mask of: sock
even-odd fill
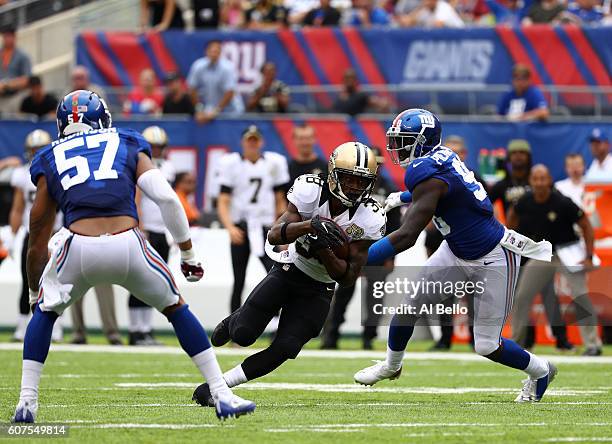
[[[501,343],[500,348],[486,357],[496,362],[498,362],[509,367],[521,370],[526,370],[530,361],[530,354],[513,341],[505,338],[501,338]]]
[[[171,322],[178,340],[181,346],[190,357],[192,357],[212,347],[205,331],[198,320],[189,309],[189,305],[185,304],[178,308],[171,314],[168,317],[169,322]]]
[[[38,389],[43,367],[43,363],[32,360],[24,359],[22,365],[22,379],[21,384],[20,399],[31,399],[38,400]]]
[[[414,326],[408,325],[400,325],[401,319],[395,316],[392,319],[391,324],[389,329],[388,340],[388,346],[391,350],[396,351],[401,351],[403,352],[406,348],[408,342],[412,335],[414,330]]]
[[[213,395],[221,393],[231,393],[224,378],[212,347],[211,347],[191,357],[192,360],[199,370],[206,381],[209,385],[210,390]]]
[[[404,354],[404,350],[398,351],[393,351],[388,345],[387,349],[387,353],[386,362],[387,366],[393,369],[399,369],[402,365]]]
[[[549,371],[549,369],[547,361],[529,352],[527,352],[530,358],[529,364],[527,366],[524,370],[532,379],[538,379],[545,376]]]
[[[148,307],[144,307],[139,310],[140,312],[140,332],[148,334],[152,332],[152,326],[153,308]]]
[[[40,363],[44,363],[48,354],[52,334],[53,326],[59,314],[53,312],[43,312],[37,304],[32,318],[26,330],[23,352],[23,359],[36,361]]]
[[[237,365],[237,366],[228,371],[223,374],[223,377],[227,384],[229,388],[239,385],[248,381],[248,380],[243,370],[241,365]]]
[[[130,333],[134,333],[139,331],[139,324],[140,326],[138,310],[134,308],[130,307],[129,307],[128,311],[129,321],[128,330]]]

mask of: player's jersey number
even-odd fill
[[[72,168],[76,168],[76,174],[71,176],[70,174],[65,175],[60,181],[65,191],[76,185],[83,183],[89,179],[91,175],[89,164],[87,158],[83,156],[66,157],[66,152],[73,149],[85,146],[89,149],[98,148],[104,143],[104,152],[98,169],[92,172],[95,180],[118,179],[118,173],[113,168],[114,161],[119,147],[120,141],[118,133],[110,132],[77,137],[58,144],[54,149],[55,162],[58,173],[60,175]]]
[[[486,191],[481,183],[476,180],[473,172],[469,170],[461,160],[456,156],[452,161],[452,165],[455,170],[461,177],[470,191],[472,191],[477,200],[482,201],[486,199],[487,195]]]

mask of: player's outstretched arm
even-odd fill
[[[38,292],[39,288],[39,281],[48,259],[48,243],[52,233],[56,215],[56,204],[48,192],[46,178],[41,175],[37,183],[37,189],[30,215],[30,226],[26,267],[29,288],[31,292]]]
[[[350,248],[349,259],[346,260],[336,257],[330,248],[326,248],[322,249],[317,252],[319,258],[325,267],[330,277],[344,287],[348,287],[353,285],[361,273],[361,269],[366,263],[368,259],[368,251],[370,247],[374,242],[370,240],[360,240],[350,243]]]
[[[370,248],[368,260],[368,264],[378,264],[391,257],[399,253],[408,249],[414,245],[420,233],[427,225],[434,215],[438,202],[448,190],[448,185],[441,180],[435,178],[431,178],[418,184],[414,189],[412,195],[412,204],[407,211],[402,224],[400,228],[377,242]]]
[[[203,275],[203,270],[200,264],[196,259],[192,246],[188,219],[177,195],[161,172],[153,164],[149,157],[143,153],[139,153],[139,157],[137,169],[137,184],[144,194],[156,203],[160,209],[165,224],[181,251],[181,269],[187,280],[192,282],[200,279]]]
[[[315,231],[312,226],[310,220],[302,221],[302,218],[296,206],[289,202],[286,210],[273,225],[268,234],[268,242],[272,245],[284,245],[292,243],[298,238],[307,234],[315,234]]]

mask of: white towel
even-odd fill
[[[278,251],[274,251],[274,246],[269,243],[266,235],[265,247],[265,251],[268,257],[269,257],[273,260],[278,263],[293,263],[295,255],[295,249],[290,248],[286,250]]]
[[[519,255],[538,260],[550,262],[552,258],[552,244],[546,240],[538,242],[534,241],[528,237],[506,228],[504,236],[501,242],[501,245]]]
[[[48,246],[50,253],[50,258],[42,274],[39,284],[43,291],[43,302],[44,309],[49,310],[66,303],[70,300],[70,293],[73,287],[73,284],[63,284],[59,282],[57,271],[57,264],[58,252],[72,234],[68,229],[62,228],[49,241]]]

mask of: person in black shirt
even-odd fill
[[[320,0],[320,7],[314,8],[307,12],[302,21],[302,25],[307,26],[338,26],[341,18],[340,12],[335,8],[331,6],[331,0]]]
[[[289,162],[289,167],[290,183],[294,182],[296,178],[304,174],[323,174],[327,177],[327,162],[323,159],[317,156],[314,150],[315,140],[315,135],[314,128],[308,125],[299,125],[294,128],[293,133],[293,137],[294,143],[297,149],[297,156]]]
[[[175,72],[170,72],[166,78],[166,84],[167,92],[164,98],[163,107],[163,114],[188,114],[193,116],[195,112],[195,107],[190,97],[184,89],[179,74]]]
[[[581,263],[586,271],[593,267],[594,231],[586,215],[572,200],[554,189],[551,175],[545,165],[537,165],[532,168],[530,176],[530,185],[532,190],[519,199],[514,208],[510,208],[507,226],[536,241],[549,240],[555,250],[577,243],[579,239],[574,229],[574,224],[578,224],[585,243],[585,256]],[[554,276],[558,272],[562,273],[568,281],[576,310],[583,342],[586,346],[585,355],[592,356],[601,354],[601,342],[597,333],[597,318],[588,295],[585,270],[570,272],[559,259],[559,255],[555,254],[550,263],[529,259],[523,267],[520,274],[515,298],[512,325],[513,338],[519,345],[524,342],[526,327],[529,323],[529,310],[533,299]]]
[[[524,194],[530,191],[529,176],[532,164],[531,151],[529,141],[522,139],[513,139],[508,144],[507,168],[506,177],[495,184],[488,192],[491,201],[494,205],[495,215],[503,224],[506,220],[510,210]],[[562,321],[558,301],[554,288],[554,282],[550,281],[544,288],[542,296],[547,315],[551,322],[553,334],[557,339],[557,349],[569,351],[573,349],[572,345],[568,342],[566,328]],[[528,326],[526,338],[523,345],[527,348],[531,348],[535,341],[535,330],[534,326]],[[499,213],[496,203],[498,200],[502,202],[503,214]]]
[[[247,111],[252,111],[278,113],[284,113],[289,111],[289,101],[290,103],[289,87],[283,82],[276,78],[276,65],[272,62],[266,62],[261,69],[262,78],[260,83],[248,100],[246,105]]]
[[[370,267],[364,270],[365,284],[368,288],[364,294],[369,297],[361,302],[367,304],[367,309],[361,313],[367,313],[367,318],[362,319],[363,330],[362,335],[363,349],[369,350],[373,348],[372,343],[377,335],[378,318],[374,313],[373,306],[376,301],[373,297],[373,288],[374,282],[384,282],[386,278],[394,269],[394,258],[386,260],[380,267]],[[337,286],[328,317],[322,333],[321,349],[338,349],[339,331],[345,320],[345,313],[354,293],[355,285],[348,287]],[[376,159],[379,166],[379,173],[371,197],[383,206],[387,197],[391,193],[398,191],[397,187],[385,177],[383,170],[384,158],[379,147],[371,146],[372,151],[376,154]],[[387,220],[386,227],[386,232],[393,232],[401,226],[401,207],[396,207],[386,213]]]
[[[182,11],[175,0],[140,0],[141,14],[141,27],[144,31],[148,26],[155,31],[164,31],[168,29],[184,29],[185,25],[182,14]]]
[[[386,100],[375,96],[369,95],[365,92],[359,91],[357,74],[354,69],[350,68],[344,72],[343,79],[343,88],[333,106],[335,112],[347,114],[353,116],[364,113],[370,107],[374,111],[381,112],[388,111],[388,104]]]
[[[24,98],[20,107],[20,113],[33,114],[40,118],[46,115],[54,115],[57,108],[58,102],[57,98],[54,96],[45,92],[40,77],[36,76],[31,76],[29,80],[30,95]]]
[[[285,8],[276,4],[271,0],[257,0],[254,7],[248,10],[245,15],[245,19],[248,29],[259,30],[272,30],[277,29],[287,24],[287,12]]]

